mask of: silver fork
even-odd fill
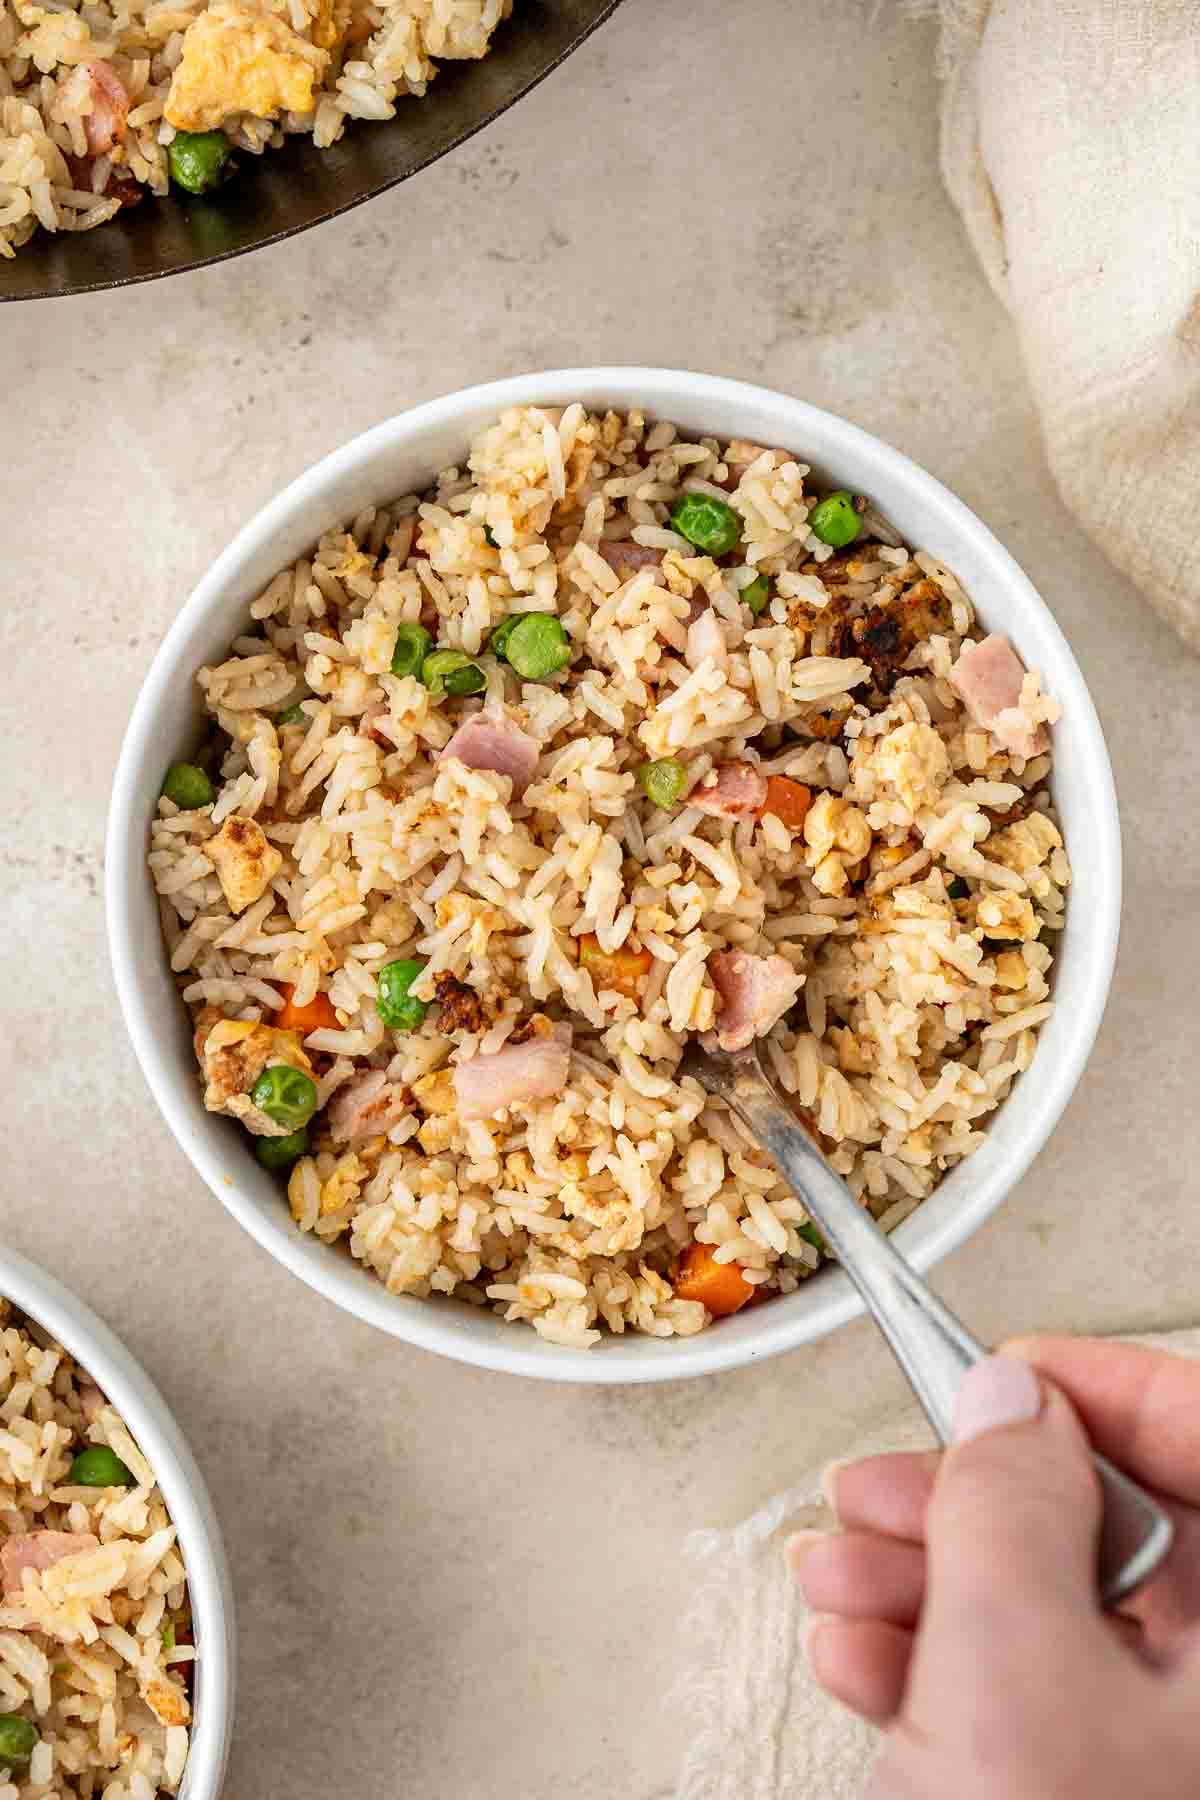
[[[781,1100],[767,1079],[753,1049],[733,1056],[692,1043],[681,1060],[677,1077],[691,1076],[709,1093],[724,1100],[752,1132],[800,1198],[875,1319],[910,1382],[941,1444],[951,1441],[956,1394],[967,1370],[988,1353],[907,1264],[828,1163],[791,1108]],[[1174,1531],[1170,1518],[1148,1492],[1094,1451],[1093,1458],[1103,1497],[1103,1518],[1098,1550],[1097,1579],[1102,1602],[1110,1608],[1145,1583],[1170,1551]]]

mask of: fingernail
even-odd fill
[[[850,1466],[850,1458],[831,1461],[825,1468],[821,1477],[821,1490],[829,1510],[837,1517],[839,1513],[837,1497],[837,1484],[843,1470]]]
[[[961,1445],[988,1431],[1031,1421],[1038,1416],[1042,1405],[1042,1390],[1033,1369],[1021,1359],[1002,1354],[987,1356],[969,1370],[958,1392],[954,1420],[954,1442]]]
[[[801,1641],[803,1653],[807,1662],[812,1666],[815,1641],[820,1632],[831,1622],[830,1616],[818,1613],[811,1616],[803,1628]]]
[[[825,1540],[828,1534],[822,1531],[811,1529],[802,1529],[791,1535],[785,1542],[785,1552],[795,1574],[800,1575],[800,1566],[808,1552],[816,1544]]]

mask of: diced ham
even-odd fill
[[[717,1047],[728,1052],[738,1052],[772,1028],[792,1004],[803,983],[803,977],[780,955],[765,957],[731,949],[712,956],[708,962],[708,971],[722,1003],[715,1032]]]
[[[694,670],[707,660],[712,659],[718,667],[724,668],[728,661],[728,650],[716,615],[709,606],[688,626],[685,659],[689,667]]]
[[[86,1424],[92,1424],[107,1404],[104,1394],[94,1383],[87,1379],[81,1379],[77,1389],[82,1413]]]
[[[743,440],[733,440],[727,447],[723,457],[728,472],[723,485],[729,491],[736,489],[748,467],[766,453],[765,447]],[[776,449],[771,452],[774,466],[778,467],[790,458],[787,452]]]
[[[380,701],[369,704],[364,710],[361,721],[361,729],[368,737],[388,751],[395,749],[394,740],[379,726],[389,717],[389,708],[387,702]]]
[[[331,1102],[326,1117],[334,1142],[347,1143],[363,1138],[385,1134],[412,1110],[411,1101],[402,1086],[389,1081],[384,1070],[371,1070],[353,1078],[338,1090]]]
[[[5,1596],[20,1595],[23,1585],[23,1571],[28,1568],[42,1573],[68,1557],[98,1548],[99,1541],[92,1533],[68,1533],[51,1530],[9,1536],[0,1548],[0,1585]]]
[[[991,634],[979,642],[965,644],[950,674],[950,682],[961,697],[973,721],[988,732],[1002,749],[1026,759],[1045,752],[1050,742],[1044,724],[1028,720],[1019,710],[1022,685],[1026,671],[1006,635]]]
[[[767,799],[767,780],[760,770],[748,763],[722,763],[687,796],[687,804],[713,816],[735,817],[760,813]]]
[[[503,711],[490,709],[472,715],[456,731],[441,753],[442,759],[455,757],[468,768],[488,770],[511,777],[513,798],[519,799],[532,778],[540,752],[540,745]]]
[[[628,581],[643,568],[661,566],[665,552],[625,540],[604,540],[597,546],[599,553],[623,582]]]
[[[124,137],[129,106],[129,96],[111,64],[104,61],[94,61],[85,66],[91,109],[82,119],[88,151],[94,156],[106,153]]]
[[[502,1109],[527,1101],[553,1096],[564,1089],[568,1074],[572,1036],[571,1027],[560,1023],[548,1036],[536,1036],[519,1045],[508,1044],[495,1053],[477,1056],[454,1067],[454,1084],[459,1120],[492,1118]]]

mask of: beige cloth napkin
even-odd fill
[[[1200,17],[1194,0],[902,0],[909,12],[941,18],[943,176],[989,279],[1014,319],[1044,432],[1048,461],[1067,505],[1113,563],[1130,577],[1194,649],[1200,649],[1200,560],[1193,551],[1195,502],[1200,483]]]
[[[696,1593],[684,1625],[679,1674],[671,1689],[671,1705],[683,1709],[695,1728],[673,1800],[851,1800],[860,1793],[877,1741],[877,1733],[825,1698],[810,1680],[801,1647],[805,1608],[782,1563],[782,1544],[799,1527],[831,1525],[820,1491],[820,1472],[812,1472],[733,1529],[695,1532],[684,1547],[696,1566]],[[885,1450],[928,1448],[934,1441],[916,1406],[846,1451],[851,1459]],[[1199,1329],[1133,1341],[1200,1357]]]

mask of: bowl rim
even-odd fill
[[[921,1273],[968,1239],[1003,1201],[1047,1142],[1084,1070],[1107,1002],[1117,951],[1121,898],[1121,845],[1116,796],[1108,752],[1094,704],[1067,639],[1031,581],[985,523],[933,475],[864,428],[778,390],[693,371],[631,365],[553,369],[473,385],[416,405],[358,434],[298,475],[253,515],[209,566],[163,638],[134,703],[115,771],[105,850],[105,902],[111,962],[122,1011],[142,1071],[169,1128],[210,1190],[273,1258],[347,1312],[409,1343],[479,1367],[541,1379],[606,1385],[682,1379],[737,1367],[823,1337],[865,1310],[842,1271],[827,1271],[828,1298],[793,1319],[783,1305],[761,1309],[753,1333],[730,1340],[721,1330],[670,1340],[669,1354],[657,1339],[620,1340],[588,1352],[547,1344],[533,1333],[512,1332],[513,1345],[485,1343],[454,1333],[437,1318],[438,1309],[351,1278],[336,1256],[310,1260],[286,1210],[280,1219],[263,1217],[188,1123],[196,1105],[179,1094],[154,1031],[141,979],[131,904],[135,883],[144,879],[143,847],[149,820],[134,815],[137,775],[177,682],[195,674],[182,666],[192,632],[237,581],[241,567],[304,505],[317,505],[323,491],[379,458],[472,415],[522,404],[566,404],[570,399],[636,389],[647,411],[665,417],[712,401],[730,408],[787,411],[789,436],[798,443],[836,441],[836,452],[874,465],[878,502],[886,513],[890,494],[904,493],[934,512],[986,562],[996,587],[1019,595],[1056,651],[1053,683],[1091,778],[1089,831],[1103,876],[1090,921],[1090,980],[1067,1017],[1067,1037],[1032,1091],[1020,1087],[1026,1119],[1019,1145],[978,1193],[911,1244],[903,1223],[894,1239]]]
[[[230,1570],[220,1526],[206,1485],[179,1424],[146,1371],[106,1323],[59,1280],[20,1254],[0,1243],[0,1294],[56,1339],[101,1388],[126,1423],[155,1474],[176,1531],[186,1567],[199,1650],[196,1704],[189,1732],[189,1753],[178,1800],[216,1800],[222,1788],[232,1735],[236,1701],[236,1611]]]

